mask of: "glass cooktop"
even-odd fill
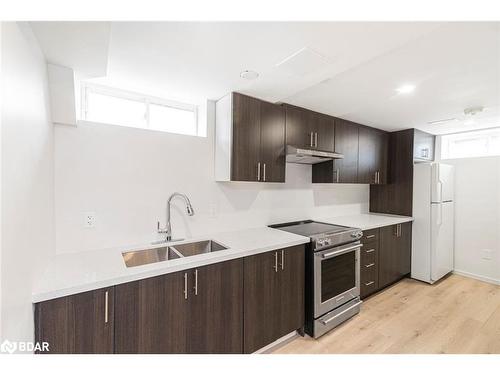
[[[321,234],[342,232],[351,228],[347,227],[308,220],[304,220],[306,221],[301,221],[281,224],[271,225],[269,226],[272,228],[278,229],[304,236],[311,236]]]

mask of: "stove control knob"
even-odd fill
[[[332,242],[330,238],[326,238],[328,239],[325,239],[325,244],[327,245],[331,245]]]
[[[358,239],[362,237],[362,233],[361,231],[358,231],[354,232],[350,235],[354,238]]]
[[[317,246],[320,247],[324,246],[325,244],[325,240],[323,239],[318,239],[316,242]]]

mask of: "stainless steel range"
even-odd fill
[[[360,296],[360,253],[362,232],[360,229],[341,226],[308,220],[303,221],[274,225],[270,227],[309,237],[311,241],[306,252],[306,282],[305,295],[306,299],[305,324],[305,332],[309,335],[316,338],[322,335],[359,312],[361,303]]]

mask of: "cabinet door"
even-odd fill
[[[35,305],[35,342],[49,342],[49,354],[63,353],[68,354],[84,354],[113,353],[114,313],[114,288],[111,287],[41,302]]]
[[[259,180],[258,167],[260,156],[260,101],[254,98],[235,93],[233,93],[233,137],[232,160],[232,172],[231,181],[255,181]]]
[[[379,287],[382,288],[400,279],[409,273],[411,269],[411,222],[380,228],[379,268]]]
[[[388,143],[388,134],[380,130],[364,126],[359,126],[359,152],[358,175],[358,182],[362,183],[377,184],[382,184],[387,182],[387,165]]]
[[[304,277],[305,267],[304,258],[305,254],[304,245],[292,247],[244,258],[244,353],[251,353],[271,343],[285,335],[304,326]]]
[[[313,132],[313,148],[320,150],[334,152],[334,121],[333,117],[318,113],[309,111],[308,121],[310,122],[308,127],[311,132]]]
[[[189,301],[190,305],[188,338],[188,353],[208,354],[243,353],[243,259],[237,259],[232,261],[214,264],[189,271],[191,280]]]
[[[170,274],[119,285],[115,287],[116,299],[115,324],[115,353],[188,353],[189,294],[188,276],[187,270]]]
[[[335,159],[333,163],[333,171],[334,177],[333,182],[346,183],[358,183],[358,150],[359,146],[358,135],[358,125],[348,121],[340,119],[335,119],[335,151],[344,155],[344,159]]]
[[[285,182],[285,115],[283,107],[265,102],[261,102],[261,115],[260,119],[261,135],[261,155],[260,160],[262,164],[261,177],[261,181],[268,182]]]
[[[280,286],[277,266],[279,254],[277,250],[244,258],[244,353],[251,353],[265,346],[274,341],[278,338],[279,330],[278,326],[279,320],[277,313],[279,311],[280,297]]]
[[[277,323],[276,339],[279,338],[304,326],[304,305],[305,265],[305,249],[303,245],[300,245],[278,251],[279,280],[280,288],[280,298],[277,315],[280,319]]]
[[[309,127],[309,113],[307,110],[287,105],[285,105],[286,125],[286,144],[298,147],[311,148],[313,143],[312,131]]]

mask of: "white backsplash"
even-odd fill
[[[287,164],[285,184],[234,183],[216,183],[213,176],[213,120],[208,125],[208,137],[193,137],[115,126],[87,123],[82,123],[78,127],[56,126],[55,180],[56,192],[56,241],[58,253],[97,249],[146,242],[156,239],[156,222],[160,219],[161,225],[165,225],[165,207],[168,196],[175,190],[189,195],[195,211],[195,216],[187,217],[182,200],[174,200],[172,210],[172,229],[175,237],[187,237],[205,235],[216,232],[260,226],[286,221],[360,213],[368,211],[369,185],[341,185],[311,184],[311,165]],[[95,213],[95,228],[84,228],[84,215],[87,211]]]

